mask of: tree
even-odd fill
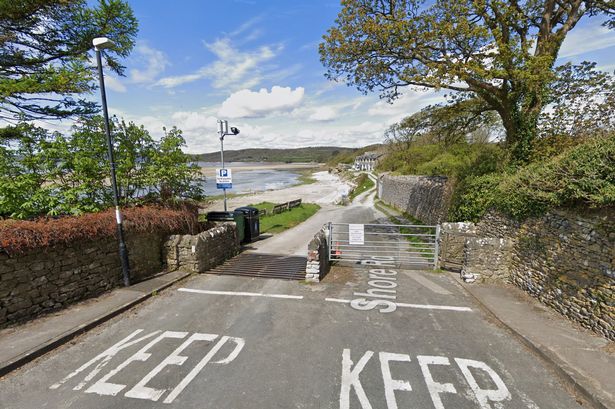
[[[109,165],[106,147],[106,136],[103,119],[99,116],[80,119],[74,126],[70,135],[55,134],[26,122],[0,129],[0,216],[23,219],[44,215],[54,215],[78,214],[103,210],[113,205],[113,199],[109,176]],[[200,199],[203,192],[203,177],[197,165],[190,164],[189,157],[180,150],[186,144],[179,129],[173,128],[157,143],[142,126],[113,117],[111,132],[116,154],[117,181],[120,188],[120,201],[124,204],[141,203],[145,201],[176,202],[185,199]]]
[[[440,143],[445,146],[449,146],[466,141],[471,142],[485,142],[484,134],[493,134],[492,130],[500,125],[497,117],[482,100],[474,99],[461,100],[448,105],[439,104],[431,105],[391,126],[385,132],[385,137],[389,143],[398,144],[407,149],[412,144],[419,141],[423,143]]]
[[[329,29],[320,48],[321,60],[327,69],[328,78],[336,80],[342,78],[350,85],[354,85],[364,92],[379,90],[382,97],[391,101],[400,95],[400,89],[407,86],[436,89],[445,89],[479,98],[500,115],[506,134],[506,142],[518,162],[527,161],[531,153],[539,116],[546,103],[549,86],[555,78],[554,65],[560,48],[566,36],[585,15],[605,14],[608,18],[604,25],[615,27],[615,9],[611,0],[436,0],[432,3],[424,0],[342,0],[343,7],[333,28]]]
[[[615,78],[608,73],[595,70],[595,63],[583,62],[581,64],[575,65],[568,63],[557,68],[557,80],[553,82],[550,88],[548,109],[540,117],[538,129],[541,137],[566,136],[572,138],[579,138],[590,135],[604,134],[615,130]]]
[[[123,0],[99,0],[98,7],[89,7],[87,0],[0,0],[0,119],[9,120],[52,119],[91,114],[99,110],[95,103],[73,95],[91,92],[95,87],[95,71],[90,62],[88,53],[92,48],[92,38],[106,36],[114,41],[115,47],[105,52],[106,62],[111,70],[121,75],[124,69],[117,58],[127,56],[133,47],[137,28],[137,22],[129,5]]]

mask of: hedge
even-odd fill
[[[104,237],[115,237],[117,232],[114,208],[98,213],[90,213],[79,216],[69,216],[57,218],[42,218],[30,221],[12,220],[6,220],[0,221],[0,251],[10,255],[25,252],[29,250],[45,248],[81,240],[92,240]],[[183,205],[179,207],[146,206],[122,209],[126,232],[144,232],[169,234],[178,233],[196,233],[204,228],[198,221],[197,209],[193,206]]]

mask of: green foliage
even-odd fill
[[[395,100],[405,87],[451,90],[463,99],[477,99],[499,115],[506,132],[506,142],[516,161],[523,164],[529,160],[536,135],[539,115],[549,101],[549,86],[556,77],[554,69],[559,50],[567,35],[585,15],[606,14],[609,18],[604,24],[612,28],[615,24],[612,0],[561,1],[441,0],[430,1],[420,0],[386,1],[374,0],[345,0],[334,27],[330,28],[320,46],[321,61],[328,70],[327,77],[333,80],[342,80],[366,93],[376,91],[385,99]]]
[[[365,173],[361,173],[356,179],[355,182],[357,185],[352,191],[349,196],[349,199],[352,201],[359,195],[373,188],[375,184],[371,178]]]
[[[480,175],[496,171],[501,165],[506,152],[498,145],[489,143],[477,144],[459,143],[448,147],[442,144],[413,144],[410,148],[406,149],[397,144],[389,146],[389,152],[379,165],[379,170],[390,171],[401,174],[409,174],[439,176],[446,176],[456,179],[461,179],[470,175]]]
[[[85,118],[75,125],[70,136],[53,133],[26,123],[0,130],[0,217],[9,217],[21,219],[44,215],[60,215],[99,211],[112,205],[113,199],[109,179],[109,163],[107,157],[107,141],[102,117]],[[202,195],[201,174],[197,165],[189,165],[189,157],[180,150],[185,144],[180,130],[173,128],[159,141],[154,141],[143,127],[115,119],[111,125],[111,129],[115,152],[118,188],[122,204],[156,201],[166,202],[189,198],[199,199]]]
[[[309,203],[303,203],[299,206],[288,211],[276,214],[269,214],[275,204],[268,202],[262,202],[255,205],[249,205],[256,207],[261,210],[267,209],[268,215],[260,218],[260,229],[261,233],[278,233],[293,227],[303,222],[313,215],[320,209],[320,205]]]
[[[498,210],[518,219],[541,214],[550,208],[584,206],[596,208],[615,205],[615,132],[609,135],[590,139],[546,161],[529,164],[515,173],[486,175],[469,180],[459,191],[451,213],[451,218],[455,220],[476,220],[491,208]]]
[[[341,163],[342,164],[350,164],[354,163],[356,157],[361,155],[367,152],[377,150],[382,146],[378,144],[375,144],[356,149],[354,148],[345,148],[342,150],[338,150],[327,162],[328,166],[334,167]]]
[[[114,41],[115,47],[105,51],[106,65],[114,72],[122,75],[123,69],[118,58],[127,56],[133,47],[137,29],[137,22],[128,3],[121,0],[99,0],[95,7],[85,0],[0,0],[0,118],[8,120],[44,118],[64,118],[69,116],[91,114],[98,111],[96,104],[85,99],[75,99],[72,95],[87,93],[96,88],[96,73],[89,60],[92,50],[92,38],[105,36]]]

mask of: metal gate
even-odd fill
[[[355,224],[329,223],[328,228],[329,261],[348,261],[359,262],[365,260],[388,260],[399,266],[427,269],[437,268],[440,226],[410,225],[380,224]]]

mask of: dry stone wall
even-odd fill
[[[306,267],[306,281],[311,282],[318,282],[329,272],[330,268],[329,253],[327,237],[328,230],[326,224],[313,238],[308,245],[308,255]]]
[[[226,260],[240,253],[240,244],[235,222],[218,223],[212,228],[195,235],[173,235],[168,238],[163,246],[163,255],[167,268],[171,270],[180,269],[191,272],[200,273],[211,269],[222,263]]]
[[[497,280],[506,281],[514,284],[567,317],[600,334],[615,341],[615,210],[608,209],[599,211],[553,211],[543,216],[519,222],[494,212],[487,214],[478,224],[468,223],[444,223],[442,227],[440,263],[443,268],[460,271],[463,277],[475,276],[480,280]]]
[[[584,211],[579,210],[575,212],[553,211],[539,218],[532,218],[520,223],[512,221],[508,218],[495,213],[488,214],[477,226],[478,236],[511,239],[514,244],[511,249],[509,281],[513,283],[569,318],[603,335],[611,340],[615,340],[615,213],[612,208],[599,211]]]
[[[95,240],[78,242],[46,248],[37,249],[11,257],[5,254],[0,254],[0,327],[27,320],[43,313],[63,308],[68,305],[98,295],[122,284],[121,266],[118,251],[118,241],[113,238],[103,238]],[[162,265],[162,256],[161,249],[164,238],[162,234],[149,233],[127,234],[127,243],[132,281],[139,281],[160,272]]]
[[[426,224],[436,224],[445,221],[447,217],[452,191],[450,184],[446,177],[430,176],[396,176],[385,174],[378,179],[378,195],[381,200],[411,215]]]

